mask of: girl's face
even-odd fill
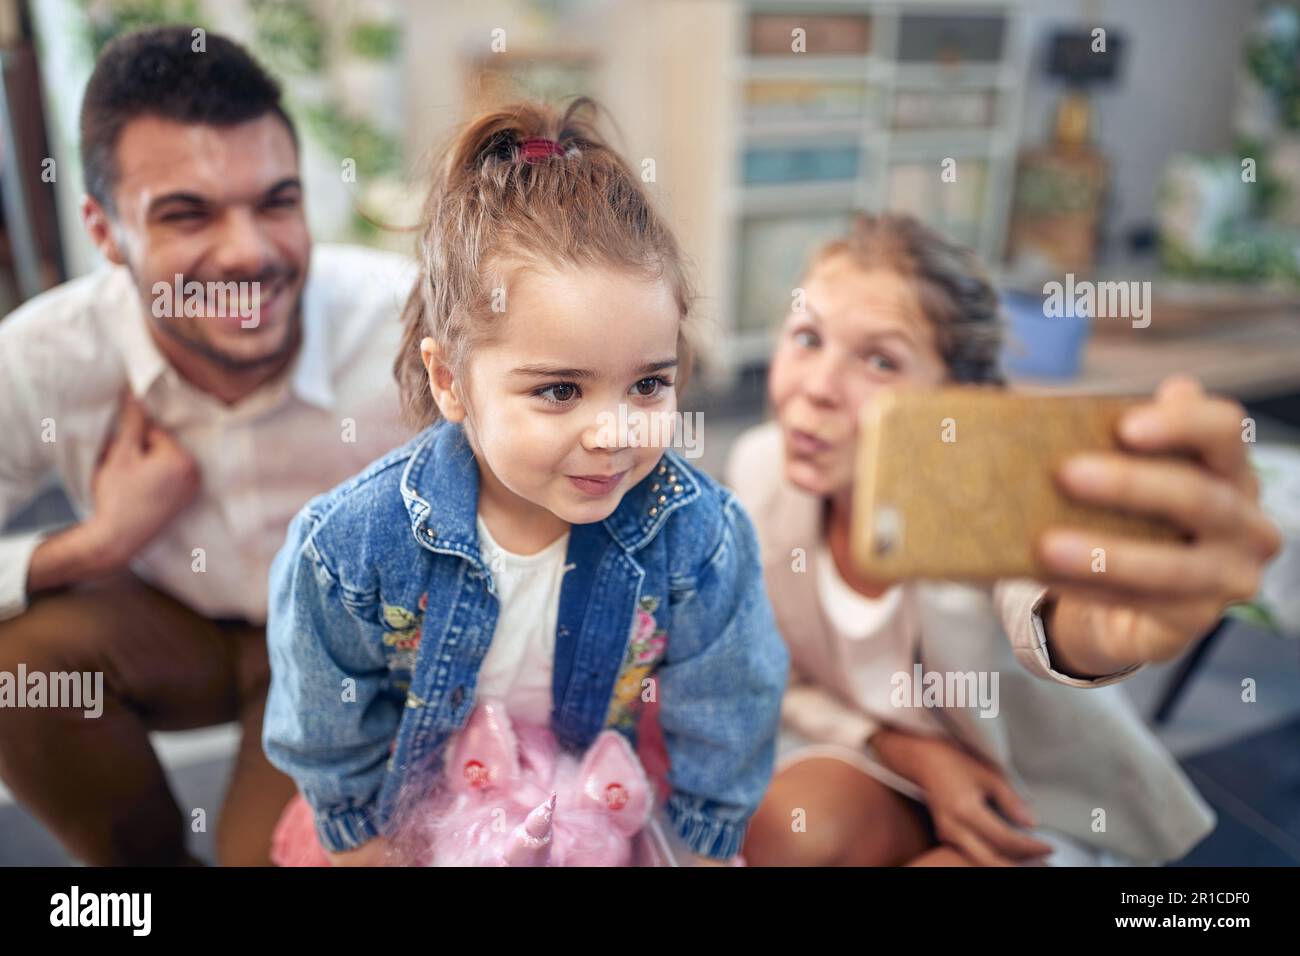
[[[821,496],[836,496],[852,487],[858,415],[880,390],[895,385],[935,386],[948,376],[930,322],[925,318],[912,282],[888,269],[862,270],[845,255],[835,255],[815,265],[804,279],[805,312],[791,312],[782,327],[769,375],[769,395],[784,436],[786,478],[802,490]]]
[[[520,270],[509,287],[501,328],[492,342],[474,349],[469,359],[469,411],[465,427],[480,463],[481,499],[535,527],[546,522],[540,508],[570,524],[594,523],[611,515],[625,493],[649,474],[672,439],[676,408],[677,345],[680,317],[668,284],[606,269]]]

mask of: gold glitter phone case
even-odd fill
[[[1078,528],[1150,540],[1180,540],[1179,530],[1162,521],[1078,503],[1068,498],[1052,479],[1052,469],[1074,452],[1118,449],[1116,427],[1121,414],[1144,397],[1031,396],[985,386],[955,386],[937,389],[901,389],[885,392],[864,410],[859,426],[852,529],[852,555],[863,574],[878,579],[934,578],[990,581],[1002,578],[1039,576],[1043,571],[1033,553],[1033,541],[1049,526]]]

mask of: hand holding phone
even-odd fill
[[[853,553],[869,574],[883,579],[911,577],[995,578],[1027,575],[1048,586],[1054,599],[1048,628],[1054,666],[1077,676],[1112,674],[1137,663],[1172,659],[1208,633],[1230,604],[1254,597],[1265,566],[1282,548],[1281,532],[1260,508],[1259,482],[1248,454],[1254,423],[1240,403],[1205,393],[1196,379],[1178,374],[1165,379],[1151,398],[1046,398],[965,386],[957,392],[900,393],[879,402],[864,415],[854,506]]]

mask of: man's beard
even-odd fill
[[[190,353],[199,356],[226,372],[237,373],[251,372],[281,362],[298,347],[300,339],[302,290],[289,315],[281,344],[270,353],[249,358],[228,353],[197,334],[188,324],[179,322],[174,318],[157,318],[147,309],[148,320],[170,339]],[[286,286],[296,284],[299,273],[295,267],[268,269],[252,279],[230,278],[222,282],[251,283],[256,288],[270,286],[283,279]],[[136,278],[135,268],[128,266],[132,276]],[[193,281],[200,281],[205,289],[210,283],[200,280]]]
[[[237,373],[248,372],[280,362],[298,347],[300,337],[301,315],[301,296],[287,319],[287,324],[281,345],[268,354],[251,357],[233,355],[220,349],[201,337],[191,333],[189,328],[166,319],[151,321],[170,339],[185,348],[187,352],[198,355],[227,372]]]

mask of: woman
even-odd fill
[[[966,382],[999,383],[997,297],[973,255],[909,218],[860,216],[849,234],[818,250],[801,285],[806,308],[786,317],[771,368],[768,392],[776,419],[740,436],[730,458],[727,477],[758,526],[768,590],[791,654],[792,676],[782,707],[786,736],[804,745],[785,755],[746,840],[745,857],[753,864],[859,865],[1159,862],[1181,857],[1213,828],[1213,814],[1114,684],[1147,662],[1173,658],[1211,628],[1226,605],[1253,596],[1263,564],[1280,548],[1280,537],[1258,508],[1258,487],[1240,439],[1241,406],[1205,395],[1194,381],[1175,377],[1123,421],[1122,442],[1135,451],[1191,450],[1197,463],[1148,462],[1128,453],[1088,457],[1058,476],[1066,492],[1086,501],[1162,516],[1191,531],[1191,542],[1161,545],[1089,536],[1081,541],[1047,535],[1039,545],[1050,579],[999,581],[992,587],[918,581],[892,585],[865,579],[848,559],[855,435],[859,412],[882,388]],[[909,695],[895,693],[919,661],[923,672],[982,675],[997,692],[996,708],[912,708]],[[1108,570],[1101,584],[1091,570],[1091,547],[1106,546]]]

